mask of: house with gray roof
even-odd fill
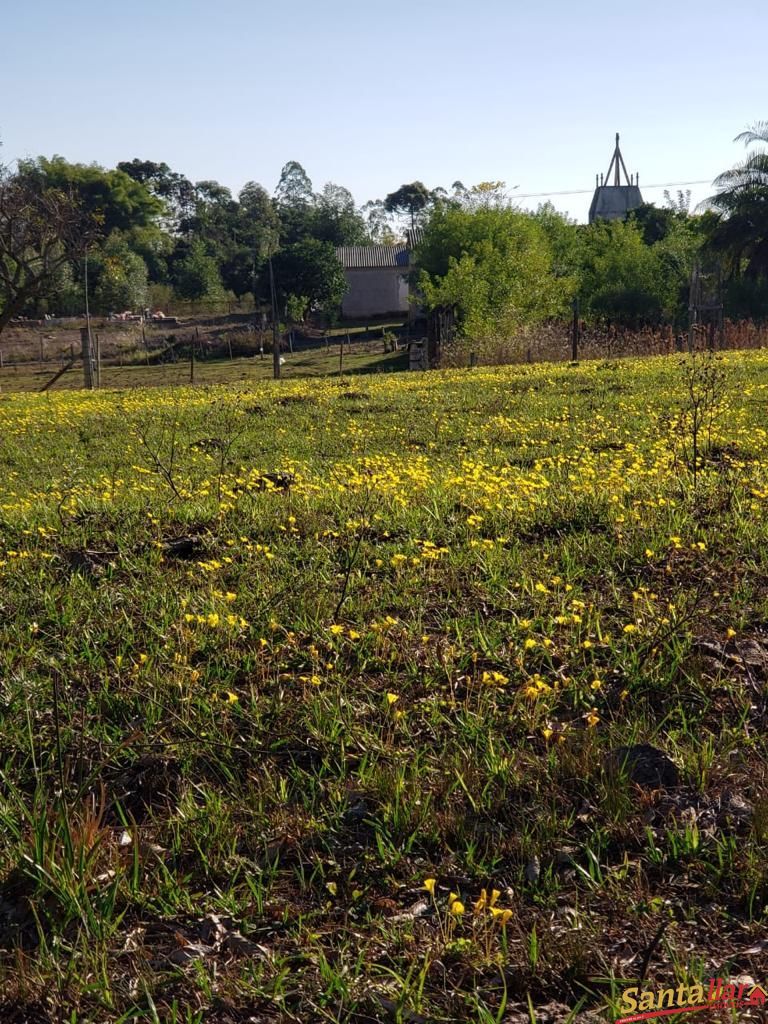
[[[421,232],[417,230],[406,232],[407,241],[391,245],[345,246],[336,248],[336,254],[343,267],[348,286],[342,302],[342,316],[346,319],[364,319],[382,316],[394,316],[403,317],[411,314],[410,290],[408,276],[413,268],[413,249],[420,240]]]

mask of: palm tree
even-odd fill
[[[749,153],[745,160],[717,177],[714,184],[718,192],[707,202],[720,215],[711,238],[712,247],[730,256],[732,275],[737,276],[741,270],[745,276],[753,279],[768,276],[768,147]],[[768,146],[768,121],[760,121],[736,137],[735,142],[743,142],[748,147],[756,143]]]

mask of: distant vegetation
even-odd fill
[[[97,313],[149,307],[171,308],[175,302],[192,300],[213,307],[230,299],[266,305],[270,295],[267,262],[272,255],[280,313],[300,321],[313,311],[335,316],[345,289],[344,275],[334,253],[335,246],[386,243],[402,238],[405,228],[424,227],[424,238],[418,249],[418,284],[428,307],[451,306],[462,334],[474,338],[502,335],[564,314],[572,298],[578,295],[584,318],[636,328],[686,322],[689,275],[695,260],[718,264],[723,274],[726,317],[764,319],[768,313],[768,128],[761,122],[738,138],[751,148],[746,160],[717,179],[709,210],[691,213],[687,194],[666,195],[665,206],[644,205],[623,221],[579,226],[546,203],[533,213],[518,211],[499,181],[467,187],[457,181],[447,190],[413,182],[359,208],[347,188],[330,182],[317,192],[305,169],[296,160],[286,163],[274,193],[251,181],[236,196],[216,181],[193,182],[164,163],[134,159],[112,168],[70,163],[60,156],[20,161],[16,169],[0,172],[0,331],[13,316],[82,312],[87,271],[92,311]]]

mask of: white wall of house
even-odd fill
[[[342,315],[346,318],[366,317],[395,314],[407,314],[409,309],[409,288],[403,272],[407,268],[399,267],[378,267],[374,268],[345,268],[345,275],[348,285],[348,289],[342,301]]]

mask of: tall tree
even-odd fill
[[[19,171],[14,173],[0,166],[0,332],[30,305],[44,296],[57,283],[62,271],[71,261],[81,258],[88,243],[93,241],[97,233],[93,218],[83,209],[78,196],[71,190],[51,187]]]
[[[292,244],[312,234],[312,224],[316,203],[312,182],[302,165],[296,161],[289,161],[282,169],[280,179],[275,191],[275,198],[281,222],[281,240],[283,244]]]
[[[263,270],[268,256],[277,251],[280,234],[280,221],[276,205],[262,185],[248,181],[239,194],[238,199],[239,205],[237,219],[237,246],[228,255],[222,267],[222,275],[225,286],[239,296],[252,292],[255,298],[262,292],[266,293]]]
[[[147,305],[148,291],[148,277],[146,265],[141,257],[131,247],[123,234],[116,231],[107,238],[89,269],[92,283],[92,309],[96,312],[104,314],[128,309],[142,309]]]
[[[737,276],[742,271],[747,278],[755,279],[768,277],[768,121],[760,121],[738,136],[735,141],[742,142],[748,147],[755,145],[764,147],[751,152],[742,162],[719,176],[715,181],[717,192],[708,202],[720,214],[720,220],[712,235],[712,246],[730,258],[732,275]]]
[[[324,187],[317,199],[314,215],[311,222],[312,235],[319,240],[328,241],[336,246],[353,245],[364,245],[368,243],[368,238],[365,221],[356,208],[353,196],[349,190],[333,183],[329,182]]]
[[[313,205],[314,201],[313,187],[312,182],[304,168],[299,162],[292,160],[284,164],[275,193],[276,202],[281,206]]]
[[[313,239],[305,239],[280,250],[274,261],[274,271],[277,289],[282,303],[293,297],[293,308],[301,307],[304,316],[315,305],[330,311],[340,304],[347,286],[344,273],[332,243]]]
[[[651,247],[645,242],[641,228],[633,219],[626,221],[598,221],[585,231],[580,293],[584,312],[630,326],[658,323],[673,318],[677,305],[680,282],[671,274],[661,257],[663,241]]]
[[[184,298],[193,300],[222,298],[222,286],[218,263],[207,251],[205,243],[200,239],[195,239],[190,243],[180,243],[174,263],[173,278],[177,292]]]
[[[365,222],[369,242],[376,244],[393,244],[396,240],[396,235],[392,227],[389,215],[382,200],[370,200],[364,204],[361,212]]]
[[[416,181],[409,184],[404,184],[397,190],[387,195],[384,201],[386,212],[404,214],[410,216],[411,228],[415,227],[417,217],[426,209],[432,198],[432,194],[422,182]]]
[[[89,214],[100,224],[105,235],[116,229],[123,230],[152,223],[162,212],[164,204],[141,183],[120,170],[108,170],[96,164],[70,163],[58,155],[50,159],[40,157],[35,160],[18,161],[18,174],[40,193],[52,189],[75,197],[85,212]]]
[[[424,239],[417,249],[416,260],[420,270],[420,283],[428,308],[450,306],[456,309],[460,328],[465,335],[480,338],[513,333],[520,328],[561,312],[573,291],[574,281],[552,274],[552,256],[544,230],[534,217],[510,208],[483,207],[473,210],[442,202],[434,208],[425,229]]]
[[[162,218],[168,230],[177,231],[181,221],[191,215],[195,198],[195,188],[191,181],[181,174],[172,171],[166,163],[135,159],[118,163],[117,168],[145,186],[152,194],[163,201],[166,208]]]

